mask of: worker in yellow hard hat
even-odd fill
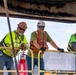
[[[15,30],[11,32],[12,36],[13,44],[14,44],[14,48],[17,47],[18,47],[18,50],[15,50],[16,56],[18,54],[20,50],[24,50],[28,48],[28,44],[27,46],[28,43],[26,39],[26,35],[25,37],[24,34],[25,30],[26,32],[27,26],[26,22],[20,22],[18,25],[17,30]],[[0,49],[0,70],[3,70],[5,65],[7,70],[14,69],[13,66],[13,62],[14,64],[13,60],[14,54],[12,50],[6,49]],[[0,46],[7,47],[12,47],[11,38],[10,37],[10,33],[6,34],[6,35],[2,40],[0,43]],[[0,75],[3,75],[2,71],[1,73],[0,71]],[[12,75],[15,75],[15,73],[13,74],[12,72]]]

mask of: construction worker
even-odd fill
[[[68,43],[68,48],[67,46],[68,51],[72,51],[76,52],[76,33],[75,33],[71,35]],[[75,71],[76,69],[76,53],[75,55]],[[70,75],[74,75],[71,73],[67,74]]]
[[[11,49],[12,45],[10,35],[10,33],[8,33],[3,39],[0,43],[0,46],[4,47],[2,48],[4,49],[0,49],[0,70],[3,70],[4,69],[4,65],[5,66],[7,70],[14,69],[13,64],[14,63],[13,60],[14,54],[12,50],[4,48],[7,47],[7,48],[10,47]],[[20,50],[24,50],[28,48],[28,44],[27,46],[28,43],[25,36],[24,37],[24,33],[27,28],[27,24],[24,22],[20,22],[18,25],[17,30],[15,30],[11,32],[12,36],[13,44],[14,44],[14,48],[17,47],[19,48],[16,50],[15,51],[16,56]],[[14,74],[12,73],[13,74],[8,73],[8,75],[15,75],[15,72]],[[3,72],[0,72],[0,75],[3,75]]]
[[[43,21],[39,21],[37,24],[37,30],[31,33],[30,43],[30,47],[34,54],[34,68],[36,64],[37,67],[38,65],[38,53],[41,49],[42,51],[42,52],[40,56],[40,69],[43,70],[44,70],[44,62],[43,58],[44,50],[45,52],[48,48],[47,42],[51,44],[54,48],[62,52],[64,52],[64,49],[58,47],[49,35],[45,30],[44,32],[45,27],[45,23]],[[28,53],[26,57],[28,69],[29,70],[33,69],[31,67],[31,54],[28,50]],[[44,73],[40,73],[40,75],[44,75]],[[31,73],[28,73],[28,75],[31,75]]]

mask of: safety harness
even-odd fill
[[[41,39],[40,34],[39,35],[38,31],[35,31],[36,36],[37,40],[37,44],[38,42],[39,46],[44,47],[47,49],[48,47],[46,41],[47,43],[47,39],[45,31],[43,34],[43,39]],[[34,45],[32,40],[30,43],[30,49],[34,52],[32,53],[37,53],[38,55],[39,49],[37,49]],[[43,51],[42,53],[44,53]]]

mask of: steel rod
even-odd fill
[[[12,47],[12,49],[14,56],[15,63],[17,74],[18,75],[19,75],[17,64],[16,57],[16,55],[14,47],[12,35],[11,31],[11,27],[9,17],[8,8],[7,4],[7,0],[2,0],[4,1],[4,5],[6,13],[6,14],[8,25],[10,35]]]

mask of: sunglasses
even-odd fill
[[[25,31],[25,29],[18,27],[19,29]]]
[[[37,26],[40,28],[44,28],[46,26]]]

